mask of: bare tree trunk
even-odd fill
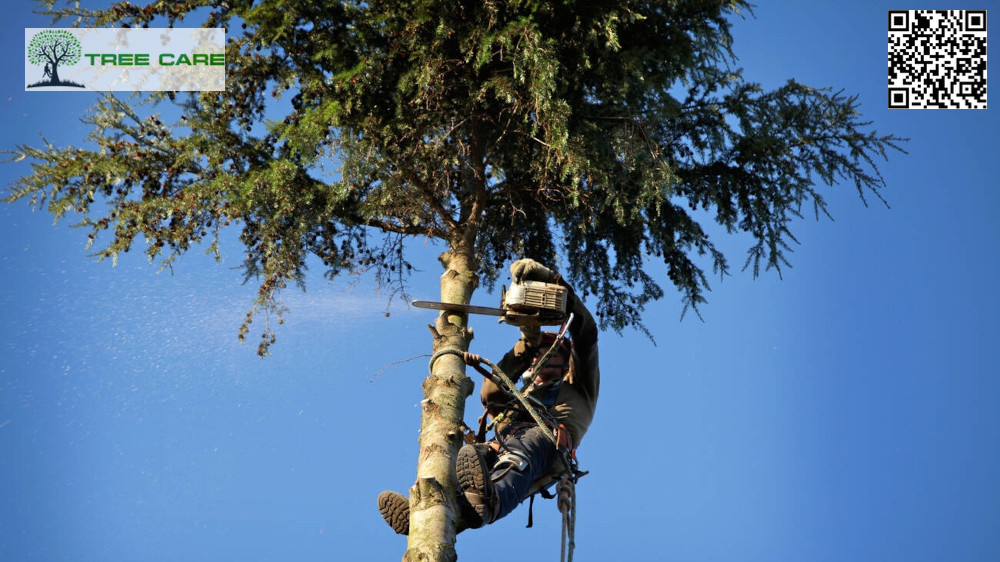
[[[466,398],[471,395],[474,384],[465,374],[465,364],[459,356],[445,353],[434,363],[431,375],[423,382],[424,398],[422,405],[421,428],[419,440],[420,449],[416,482],[410,490],[410,527],[405,562],[452,562],[458,559],[455,547],[458,510],[456,499],[457,483],[455,459],[462,442],[463,433],[461,428]],[[445,271],[441,278],[441,301],[468,304],[478,282],[476,261],[472,247],[462,242],[439,257]],[[433,348],[435,353],[445,349],[467,351],[472,335],[463,316],[444,313],[436,320]]]

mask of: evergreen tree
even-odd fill
[[[820,188],[851,181],[862,199],[881,196],[884,183],[875,164],[902,139],[878,134],[859,116],[857,98],[793,81],[771,92],[743,78],[731,51],[730,19],[750,9],[744,0],[612,1],[475,0],[469,1],[156,0],[140,6],[122,2],[104,11],[43,1],[44,11],[89,27],[163,25],[227,27],[227,86],[224,92],[148,94],[144,105],[104,95],[86,119],[93,148],[17,146],[16,157],[30,159],[33,169],[11,186],[6,201],[27,200],[58,216],[79,213],[100,258],[115,258],[145,240],[148,258],[168,264],[193,245],[206,241],[216,250],[220,228],[241,228],[247,279],[259,281],[259,295],[238,335],[243,339],[257,314],[282,314],[274,297],[290,283],[302,284],[308,255],[321,259],[329,276],[371,268],[381,283],[403,284],[409,269],[403,242],[414,236],[443,241],[441,300],[468,303],[479,282],[491,287],[511,258],[528,256],[558,267],[582,295],[591,297],[604,327],[642,326],[643,305],[664,295],[664,285],[674,285],[688,310],[703,303],[708,284],[703,262],[724,276],[730,267],[699,221],[714,220],[732,234],[743,230],[752,238],[745,269],[781,269],[792,234],[789,226],[804,208],[827,212]],[[460,445],[465,400],[473,388],[458,357],[444,356],[426,380],[417,481],[411,491],[411,524],[406,560],[455,560],[455,455]],[[470,336],[462,316],[441,315],[433,347],[467,350]],[[175,104],[183,116],[174,124],[161,122],[161,104]],[[275,335],[266,328],[257,351],[265,355]],[[332,179],[323,165],[339,167]]]

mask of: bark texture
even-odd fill
[[[456,499],[457,483],[454,460],[463,441],[462,423],[466,398],[471,395],[474,385],[471,379],[465,375],[465,364],[459,356],[445,353],[433,364],[431,374],[424,380],[417,479],[410,491],[410,528],[407,551],[402,559],[406,562],[448,562],[457,560],[457,553],[454,547],[458,514]],[[452,250],[439,256],[445,271],[441,278],[441,297],[443,302],[469,303],[478,281],[472,252]],[[467,351],[473,335],[464,316],[442,313],[430,329],[434,335],[433,348],[435,354],[444,349]]]

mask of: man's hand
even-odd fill
[[[467,365],[474,366],[482,362],[482,358],[478,354],[474,354],[465,352],[463,354],[463,360]]]
[[[554,277],[554,272],[537,261],[530,259],[523,259],[515,261],[511,264],[510,269],[514,282],[519,282],[524,280],[548,282]]]

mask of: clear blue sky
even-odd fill
[[[602,333],[602,391],[597,417],[580,451],[581,466],[591,473],[580,482],[576,561],[1000,561],[1000,383],[996,357],[1000,210],[997,110],[887,110],[886,13],[896,2],[764,3],[735,27],[735,49],[748,78],[774,88],[789,78],[859,94],[863,112],[881,130],[913,139],[883,168],[891,210],[875,202],[865,209],[849,184],[826,191],[836,222],[806,218],[793,229],[800,242],[783,277],[740,274],[715,283],[701,315],[679,320],[681,307],[675,294],[649,308],[647,320],[658,346],[636,333]],[[387,302],[368,279],[329,285],[315,271],[307,292],[286,295],[291,312],[270,358],[261,360],[235,336],[255,289],[240,284],[239,249],[230,234],[221,265],[195,252],[182,259],[171,276],[132,254],[115,268],[85,257],[86,234],[21,205],[0,207],[0,342],[0,560],[35,561],[397,560],[406,542],[387,529],[374,505],[381,489],[407,490],[414,478],[424,357],[375,374],[392,362],[428,352],[430,313]],[[22,28],[49,25],[20,0],[6,3],[0,100],[0,147],[39,142],[39,131],[58,145],[79,143],[87,131],[78,120],[94,95],[22,91]],[[531,560],[558,559],[559,515],[553,502],[535,504],[535,528],[526,530],[526,505],[491,528],[461,534],[457,548],[463,562],[508,558],[512,543]],[[413,276],[412,297],[437,299],[439,247],[411,244],[420,272]],[[485,317],[476,320],[475,352],[500,356],[517,334]],[[741,264],[746,240],[725,241],[735,265]],[[2,165],[0,186],[26,171],[23,165]],[[473,301],[493,305],[499,298],[480,291]],[[468,401],[467,423],[480,413],[475,399]],[[978,8],[944,0],[934,8]]]

